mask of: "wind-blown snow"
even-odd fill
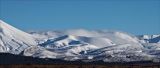
[[[145,35],[135,36],[124,32],[118,31],[95,30],[91,30],[77,29],[71,30],[57,31],[35,32],[33,31],[29,34],[11,26],[8,24],[0,20],[0,52],[4,52],[16,54],[22,54],[25,56],[29,56],[43,58],[62,59],[72,61],[77,60],[81,60],[87,62],[102,60],[105,62],[121,62],[142,61],[150,61],[159,62],[160,60],[160,35]]]

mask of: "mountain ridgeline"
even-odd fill
[[[98,62],[100,61],[109,63],[112,62],[118,63],[121,62],[142,62],[147,61],[156,62],[160,62],[160,34],[152,35],[142,35],[136,36],[123,32],[119,31],[99,30],[90,30],[78,29],[59,31],[45,31],[41,32],[35,31],[29,32],[27,33],[16,28],[0,20],[0,48],[1,56],[3,56],[7,53],[12,55],[24,57],[30,57],[34,58],[36,62],[40,61],[36,59],[39,59],[45,61],[43,62],[57,59],[58,60],[75,62],[73,61],[80,61],[88,63],[93,62]],[[29,59],[20,59],[23,61],[27,61]],[[0,57],[1,61],[4,57]],[[10,60],[14,60],[14,58],[10,58]]]

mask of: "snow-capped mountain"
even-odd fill
[[[128,56],[137,55],[133,58],[151,56],[141,52],[144,50],[143,45],[140,44],[138,38],[134,36],[130,36],[129,34],[117,31],[115,32],[113,31],[112,33],[111,31],[107,32],[106,31],[104,32],[95,31],[92,33],[93,31],[82,30],[84,31],[78,32],[79,30],[77,31],[78,33],[78,34],[70,33],[72,34],[63,31],[61,35],[59,37],[55,37],[47,39],[40,43],[38,44],[42,47],[44,47],[44,49],[38,49],[40,50],[30,53],[34,53],[29,55],[28,54],[27,55],[28,51],[32,51],[32,48],[27,51],[26,56],[32,56],[44,58],[60,58],[66,60],[85,60],[83,59],[87,60],[88,59],[90,61],[103,60],[106,62],[115,62],[121,60],[128,62],[132,60],[133,61],[139,60],[137,59],[129,58],[125,58]],[[112,56],[109,58],[105,57],[107,56]],[[83,32],[85,32],[85,35],[83,35]],[[44,53],[47,51],[48,54]],[[141,58],[141,60],[145,60],[143,59]],[[39,52],[38,52],[39,51],[41,51],[43,52]],[[53,34],[55,34],[54,31]],[[82,34],[79,34],[80,32]],[[37,52],[39,53],[34,54],[36,53]],[[43,35],[42,33],[41,35]],[[97,35],[94,35],[95,34]],[[124,55],[121,55],[122,54]],[[123,60],[124,59],[126,60]]]
[[[65,36],[61,36],[57,38],[49,39],[40,44],[39,43],[39,47],[35,47],[38,48],[38,50],[37,49],[36,51],[34,46],[32,49],[32,47],[28,49],[27,48],[24,52],[24,55],[28,56],[32,56],[44,58],[54,58],[52,57],[56,58],[54,57],[58,58],[62,58],[63,56],[63,60],[67,55],[67,57],[72,56],[80,55],[80,53],[84,51],[84,52],[88,50],[92,50],[100,48],[96,46],[82,41],[80,40],[78,40],[78,38],[74,36],[70,35],[63,35]],[[40,53],[36,54],[34,53],[37,53],[38,52]],[[42,51],[43,52],[40,52],[38,51]]]
[[[141,35],[137,37],[140,39],[140,43],[144,46],[145,50],[143,51],[150,55],[154,55],[155,57],[160,58],[160,34],[156,34],[158,35]]]
[[[109,46],[115,45],[112,41],[106,38],[91,37],[79,36],[67,35],[63,35],[65,36],[59,36],[61,37],[49,39],[43,43],[39,44],[43,46],[44,46],[48,45],[46,46],[51,46],[60,47],[70,45],[75,45],[73,46],[80,44],[91,44],[96,46],[100,48],[104,47]]]
[[[158,35],[139,35],[138,37],[141,41],[143,43],[160,43],[160,34],[156,34]]]
[[[0,52],[7,52],[11,53],[18,54],[26,48],[28,47],[37,45],[37,43],[36,43],[34,38],[29,34],[22,31],[13,27],[6,23],[1,20],[0,21]]]
[[[96,30],[98,31],[92,30],[86,30],[82,29],[72,30],[54,31],[38,32],[34,31],[27,33],[20,30],[11,26],[8,24],[2,21],[0,21],[0,52],[5,52],[15,54],[20,54],[25,56],[29,56],[41,58],[61,59],[71,61],[77,60],[81,60],[87,62],[102,60],[105,62],[121,62],[142,61],[150,61],[159,62],[160,60],[160,35],[147,35],[135,36],[124,32],[118,31]]]

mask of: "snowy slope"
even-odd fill
[[[65,35],[61,36],[57,38],[53,38],[49,39],[40,45],[44,45],[42,46],[46,45],[50,45],[51,43],[51,47],[53,45],[57,47],[59,47],[69,45],[84,44],[91,44],[96,46],[100,48],[103,47],[115,45],[112,41],[106,38],[94,37],[90,37],[80,36],[68,35]]]
[[[143,43],[160,43],[160,34],[156,34],[158,35],[139,35],[138,37],[141,41]]]
[[[36,47],[32,47],[28,49],[25,50],[24,53],[25,56],[33,56],[46,58],[53,57],[51,58],[55,57],[53,58],[57,57],[58,58],[68,56],[68,57],[71,56],[79,55],[80,53],[84,51],[97,49],[99,48],[94,45],[81,41],[78,40],[75,36],[69,35],[63,35],[65,36],[56,37],[58,38],[49,39],[46,41],[38,45],[41,45],[38,47],[35,48],[39,48],[37,49],[34,48]],[[39,51],[43,51],[44,52],[39,52]],[[50,54],[45,53],[47,52]],[[32,50],[33,49],[35,50]]]
[[[73,30],[53,31],[39,32],[35,32],[33,31],[29,34],[11,26],[8,24],[0,20],[0,52],[6,52],[14,54],[22,54],[25,56],[29,56],[43,58],[61,59],[71,61],[77,60],[81,60],[87,62],[102,60],[105,62],[120,62],[141,61],[150,61],[159,62],[160,60],[160,35],[147,35],[135,36],[124,32],[118,31],[97,30],[87,30],[81,29]]]
[[[39,43],[42,48],[43,46],[45,52],[49,51],[49,54],[45,54],[44,52],[40,53],[37,50],[38,54],[32,54],[32,56],[39,55],[36,57],[51,58],[58,58],[71,61],[78,60],[78,59],[89,62],[92,61],[102,60],[106,62],[121,62],[140,61],[148,61],[146,60],[155,61],[156,59],[156,62],[159,61],[160,56],[158,55],[160,54],[159,47],[159,43],[157,42],[153,44],[151,42],[149,43],[141,43],[143,42],[141,41],[145,39],[140,39],[142,37],[137,37],[133,35],[124,32],[116,31],[96,31],[90,30],[92,31],[87,30],[80,29],[76,30],[69,30],[61,31],[57,32],[60,34],[56,35],[57,33],[53,31],[49,34],[53,34],[53,37],[49,37],[44,40],[42,41],[44,42]],[[153,39],[155,38],[158,40],[159,40],[158,36],[155,36],[155,34]],[[40,34],[41,35],[47,36],[48,35]],[[45,33],[44,31],[43,33]]]
[[[37,52],[40,50],[34,51],[39,53],[29,55],[25,54],[27,56],[33,56],[46,58],[48,57],[53,58],[60,58],[66,60],[73,60],[82,59],[80,60],[86,59],[91,60],[92,58],[96,58],[98,56],[105,55],[101,53],[107,52],[109,53],[105,53],[106,55],[111,54],[115,55],[109,52],[121,52],[126,53],[126,55],[131,52],[133,52],[133,54],[137,54],[142,52],[143,51],[143,47],[139,42],[139,40],[135,37],[134,37],[122,32],[106,32],[100,33],[95,31],[93,32],[96,32],[97,36],[88,31],[89,32],[86,32],[84,36],[82,32],[80,35],[72,33],[71,35],[64,35],[66,34],[70,34],[66,32],[60,35],[63,35],[55,38],[48,38],[50,39],[43,41],[44,42],[40,43],[40,46],[44,48],[43,51],[49,51],[50,53],[51,54],[46,54],[43,52]],[[106,60],[106,57],[103,57],[103,59],[101,58],[95,59],[92,61],[100,60],[98,59],[105,60]],[[95,53],[97,54],[92,54]],[[130,60],[125,60],[128,61]],[[116,55],[118,54],[114,54]],[[120,54],[119,56],[121,56]],[[117,61],[116,59],[115,61]],[[107,60],[106,62],[108,62]],[[91,34],[93,35],[90,35]]]
[[[0,21],[0,52],[8,52],[16,54],[18,54],[26,48],[30,46],[32,46],[37,45],[37,44],[30,34],[24,32],[20,30],[13,27],[6,23],[1,20]]]
[[[140,40],[141,44],[143,45],[145,49],[144,48],[144,52],[150,55],[156,56],[155,57],[160,59],[160,38],[160,34],[156,34],[158,35],[141,35],[137,36]],[[157,58],[155,61],[157,62],[157,61],[158,60],[158,61],[159,63],[160,61],[160,60],[159,61]]]
[[[105,47],[105,45],[111,45],[109,44],[113,45],[111,44],[115,45],[114,44],[120,45],[118,44],[130,44],[139,45],[141,46],[139,39],[135,36],[128,34],[124,32],[116,31],[98,31],[92,30],[88,31],[90,30],[78,29],[74,29],[76,30],[70,30],[60,31],[59,32],[58,31],[59,35],[54,35],[58,33],[56,32],[50,32],[50,34],[54,34],[51,36],[54,36],[49,38],[54,38],[66,35],[72,35],[76,37],[77,37],[77,39],[85,42],[90,43],[96,44],[102,47]],[[39,35],[47,36],[48,35],[41,34]],[[46,34],[48,33],[47,31]],[[38,32],[37,34],[39,34]],[[38,36],[40,37],[42,36]]]
[[[59,58],[72,61],[80,59],[81,60],[88,61],[86,62],[93,61],[102,60],[106,62],[121,62],[140,61],[148,61],[146,60],[155,61],[156,59],[156,62],[159,61],[160,55],[159,57],[160,52],[159,50],[160,48],[159,43],[154,41],[154,43],[152,42],[141,42],[146,40],[143,38],[146,38],[149,40],[159,40],[159,36],[157,35],[150,37],[149,38],[141,36],[136,37],[136,36],[124,32],[116,31],[99,31],[78,29],[79,30],[71,30],[59,31],[58,33],[54,31],[50,32],[50,38],[48,35],[44,35],[45,33],[46,32],[40,33],[36,33],[45,36],[49,37],[42,41],[44,42],[38,43],[44,48],[44,52],[40,52],[36,51],[34,51],[39,53],[29,55],[32,56],[47,58]],[[49,54],[45,54],[45,52],[48,52],[49,50]]]

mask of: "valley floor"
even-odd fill
[[[148,61],[134,62],[114,63],[107,63],[100,61],[93,62],[87,63],[86,63],[79,61],[66,61],[58,59],[56,60],[55,58],[54,60],[50,59],[44,59],[29,57],[17,55],[15,55],[7,53],[0,53],[0,68],[160,68],[160,63],[155,63]]]
[[[74,65],[70,64],[69,66],[69,64],[65,65],[66,64],[61,65],[63,64],[57,65],[50,65],[52,64],[48,65],[36,64],[18,64],[16,65],[0,65],[0,68],[160,68],[160,65],[158,64],[137,64],[123,65]]]

